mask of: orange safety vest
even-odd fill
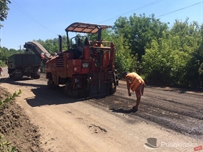
[[[130,87],[133,92],[136,91],[136,90],[139,86],[140,84],[144,84],[144,81],[137,73],[133,72],[132,73],[128,73],[126,76],[127,81],[128,80],[131,80],[130,85]]]

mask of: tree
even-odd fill
[[[5,47],[0,47],[0,65],[3,66],[5,65],[8,59],[8,57],[14,54],[22,53],[22,51],[13,49],[9,49]]]
[[[106,30],[102,30],[102,34],[100,35],[102,35],[101,39],[105,41],[109,41],[113,38],[111,37],[113,32],[111,29],[104,29]],[[96,34],[87,34],[87,35],[89,39],[89,40],[94,41],[96,41],[98,39],[98,35]]]
[[[7,17],[8,11],[9,9],[7,5],[12,2],[9,1],[11,0],[0,0],[0,21],[4,21]]]
[[[112,35],[112,39],[113,38],[116,50],[115,61],[115,66],[118,71],[119,75],[122,76],[123,72],[128,71],[126,72],[136,71],[137,63],[137,61],[134,56],[130,54],[130,49],[124,45],[124,41],[123,43],[124,38],[121,36],[118,37],[114,35]]]
[[[163,36],[157,40],[156,39],[152,40],[151,45],[150,43],[150,48],[146,49],[146,53],[143,57],[143,64],[144,66],[143,71],[146,76],[148,80],[155,81],[162,83],[185,86],[196,87],[200,87],[200,74],[199,74],[201,70],[200,66],[203,61],[202,48],[203,48],[201,44],[203,39],[202,39],[200,30],[199,25],[195,22],[189,24],[187,18],[185,22],[176,21],[171,30],[165,31],[162,34]]]
[[[184,79],[188,82],[188,86],[195,87],[203,88],[203,24],[199,30],[198,35],[195,36],[195,41],[197,44],[198,48],[196,48],[194,52],[191,54],[191,58],[189,62],[187,63],[186,68],[187,66],[187,71],[186,75]]]
[[[149,16],[151,17],[146,17],[145,14],[138,16],[136,16],[136,14],[131,15],[128,20],[126,17],[121,17],[117,19],[114,26],[115,32],[116,34],[121,35],[119,34],[123,35],[125,44],[128,46],[131,51],[131,55],[132,54],[135,56],[137,53],[138,61],[141,61],[142,55],[146,54],[145,53],[145,49],[148,47],[152,40],[156,39],[156,40],[162,37],[162,32],[168,29],[168,28],[167,24],[161,22],[157,19],[155,19],[154,15]]]
[[[38,40],[34,40],[36,41],[42,45],[47,51],[53,54],[54,52],[58,52],[59,50],[59,42],[58,38],[53,38],[55,39],[48,39],[44,41],[40,39]],[[66,36],[62,36],[62,48],[63,50],[67,50],[67,40]]]

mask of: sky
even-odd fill
[[[23,46],[26,42],[40,39],[42,40],[53,39],[58,37],[58,35],[66,35],[65,30],[71,23],[76,22],[81,22],[97,24],[108,25],[114,25],[115,21],[120,17],[126,17],[128,18],[134,14],[139,15],[144,13],[145,15],[150,17],[151,14],[155,14],[155,18],[160,19],[161,22],[170,23],[168,27],[172,26],[175,20],[179,20],[183,22],[189,17],[189,24],[196,20],[200,26],[203,24],[203,0],[100,0],[102,1],[94,0],[11,0],[11,4],[8,5],[9,9],[7,18],[4,22],[0,22],[3,26],[0,30],[0,46],[5,47],[9,49],[23,49]]]

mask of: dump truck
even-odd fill
[[[22,79],[23,75],[24,76],[30,77],[34,79],[39,79],[40,77],[39,73],[38,72],[39,68],[41,64],[41,60],[38,56],[34,54],[30,54],[26,53],[27,54],[15,54],[9,57],[8,60],[7,65],[8,63],[8,71],[9,77],[13,79],[13,80],[17,80]]]

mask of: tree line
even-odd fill
[[[119,17],[115,22],[112,29],[104,30],[102,33],[102,39],[114,42],[116,49],[116,56],[115,65],[121,77],[123,72],[127,71],[131,72],[134,71],[140,74],[148,84],[155,84],[173,86],[179,86],[199,88],[203,88],[203,26],[194,21],[190,23],[188,18],[183,21],[175,20],[172,26],[170,23],[163,23],[152,14],[148,17],[144,14],[138,15],[134,14],[129,17]],[[41,44],[51,53],[57,52],[59,50],[58,43],[58,37],[53,39],[44,40],[35,40]],[[6,48],[1,48],[0,55],[0,62],[3,62],[10,54],[20,52],[16,50],[6,50]],[[67,50],[67,41],[66,36],[62,36],[63,50]],[[88,35],[91,41],[94,37],[93,35]]]
[[[117,38],[121,40],[123,50],[118,48],[117,57],[124,59],[126,59],[121,62],[127,62],[127,64],[121,63],[117,63],[117,66],[120,71],[126,70],[129,71],[136,71],[141,74],[148,83],[162,84],[166,85],[175,86],[184,86],[198,88],[203,88],[203,25],[200,25],[196,22],[189,23],[189,19],[188,18],[183,22],[176,20],[172,27],[168,27],[168,23],[164,23],[154,17],[152,14],[151,17],[146,17],[144,14],[139,16],[134,14],[128,18],[124,17],[121,17],[116,20],[114,27],[114,33]],[[119,58],[118,61],[122,61]]]

